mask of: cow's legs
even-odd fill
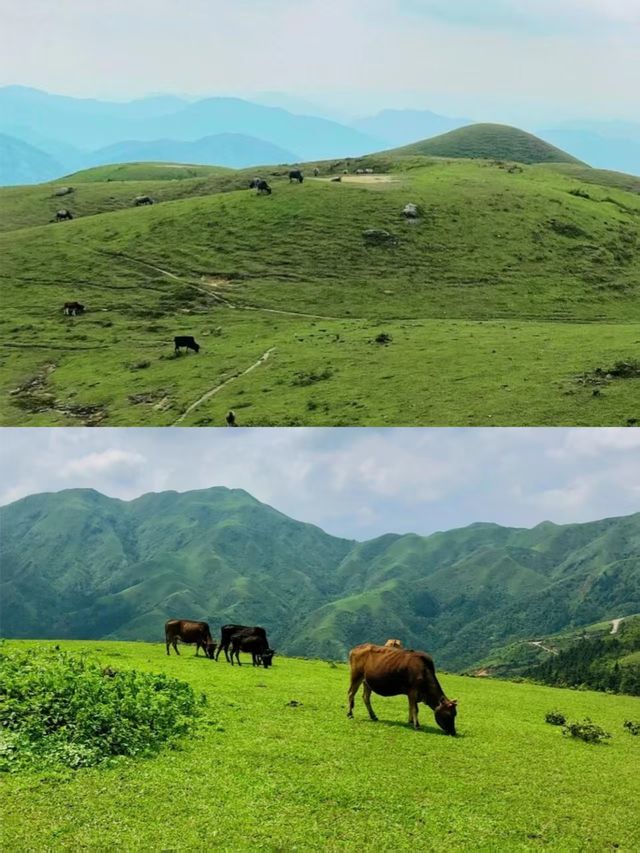
[[[178,649],[177,638],[173,640],[172,643],[174,650],[178,656],[180,654]]]
[[[409,725],[412,725],[416,730],[420,728],[418,717],[418,705],[417,694],[413,691],[408,693],[409,711]]]
[[[363,679],[363,675],[352,675],[350,686],[348,692],[348,712],[347,717],[352,718],[353,716],[354,700]]]
[[[364,680],[363,687],[363,697],[364,703],[369,713],[370,717],[372,721],[377,721],[378,719],[372,707],[370,699],[371,693],[371,689],[368,684]]]
[[[166,642],[166,652],[169,657],[170,654],[170,641],[167,637]]]

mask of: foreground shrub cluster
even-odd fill
[[[52,765],[74,768],[96,765],[117,756],[142,756],[152,754],[190,730],[198,711],[198,700],[190,685],[165,675],[103,669],[96,659],[52,649],[20,651],[0,649],[0,770],[9,771]]]

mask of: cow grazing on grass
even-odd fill
[[[142,195],[144,196],[139,196],[134,199],[134,205],[137,206],[153,205],[155,203],[153,198],[147,195]]]
[[[252,642],[252,649],[237,648],[237,653],[241,650],[246,651],[251,651],[252,657],[255,655],[262,656],[264,652],[270,651],[265,629],[258,626],[247,626],[236,624],[228,624],[221,627],[221,637],[216,656],[216,661],[223,650],[227,661],[233,663],[233,659],[229,654],[229,648],[232,647],[232,642],[235,637],[237,647],[243,639],[252,638],[256,638],[258,642]]]
[[[251,629],[244,629],[233,634],[230,641],[231,651],[230,656],[231,664],[234,665],[234,655],[239,666],[241,663],[239,656],[240,651],[250,653],[252,657],[252,663],[253,667],[261,665],[268,669],[272,664],[272,659],[275,652],[269,648],[266,640],[261,634],[253,633]]]
[[[369,701],[372,691],[382,696],[407,695],[409,704],[409,724],[418,730],[418,702],[426,704],[433,710],[437,724],[447,735],[455,735],[456,700],[449,700],[445,695],[436,676],[433,660],[427,653],[369,644],[362,644],[352,649],[349,656],[351,679],[348,694],[348,717],[353,717],[354,698],[361,684],[363,684],[363,700],[372,720],[378,720]]]
[[[180,348],[190,349],[197,353],[200,351],[200,345],[195,340],[193,336],[176,336],[174,339],[174,351],[179,354]]]
[[[301,170],[292,170],[288,172],[289,183],[296,182],[300,184],[303,183],[304,176]]]
[[[85,309],[84,305],[76,301],[69,301],[64,303],[63,308],[63,313],[68,316],[75,316],[84,313]]]
[[[256,189],[258,195],[264,194],[269,195],[272,193],[271,187],[269,185],[266,180],[259,178],[254,178],[251,182],[249,186],[252,189]]]
[[[61,209],[56,212],[55,217],[55,221],[58,222],[74,219],[72,213],[67,209]]]
[[[315,177],[318,177],[320,173],[320,169],[317,167],[316,166],[313,170],[313,173]]]
[[[231,409],[227,414],[225,418],[227,425],[231,427],[237,427],[236,418],[235,414]]]
[[[175,652],[179,655],[177,644],[179,640],[182,644],[196,644],[196,657],[201,647],[206,657],[215,659],[216,644],[212,637],[208,623],[203,621],[170,619],[165,623],[165,630],[166,652],[170,656],[170,647],[173,646]]]
[[[402,642],[398,639],[389,639],[384,643],[385,647],[399,648],[403,648],[403,646]]]

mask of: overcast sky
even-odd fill
[[[165,91],[197,95],[278,90],[358,114],[383,106],[431,108],[463,117],[520,121],[547,120],[554,116],[638,119],[640,80],[640,0],[181,0],[0,0],[0,84],[22,84],[73,95],[123,97]]]
[[[415,532],[424,534],[486,520],[512,526],[532,526],[542,521],[579,522],[640,511],[640,429],[239,429],[35,429],[3,429],[0,456],[0,503],[6,503],[32,493],[88,486],[114,497],[129,499],[150,491],[170,489],[181,491],[221,485],[245,490],[292,517],[317,524],[330,533],[363,540],[387,532]]]

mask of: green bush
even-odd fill
[[[566,717],[561,712],[557,711],[551,711],[546,713],[545,718],[546,722],[552,725],[560,726],[566,724]]]
[[[623,724],[623,728],[630,734],[635,736],[640,735],[640,722],[632,720],[626,720]]]
[[[567,723],[563,728],[563,734],[582,740],[589,743],[598,743],[612,736],[600,727],[592,722],[589,718],[587,718],[581,722]]]
[[[156,753],[164,743],[170,743],[190,730],[198,710],[198,701],[190,685],[165,675],[144,673],[133,670],[115,671],[109,668],[103,669],[97,660],[52,649],[38,649],[26,651],[0,650],[0,770],[11,771],[53,765],[75,768],[95,765],[117,756],[142,756]]]

